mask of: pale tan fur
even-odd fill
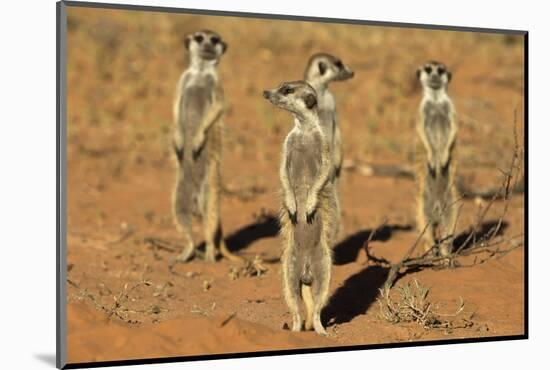
[[[283,291],[284,297],[292,317],[292,331],[300,331],[302,323],[299,304],[301,298],[305,307],[305,330],[311,330],[314,328],[315,318],[317,315],[317,329],[320,334],[326,334],[325,328],[319,328],[319,323],[318,318],[322,309],[328,301],[330,290],[330,266],[326,266],[329,275],[319,292],[315,297],[309,285],[301,284],[301,290],[299,295],[295,294],[290,287],[291,276],[299,273],[296,269],[297,266],[293,263],[291,256],[291,251],[294,246],[293,233],[293,225],[289,217],[287,208],[283,206],[279,215],[281,244],[283,248],[281,260],[282,269]],[[334,231],[336,219],[336,205],[332,186],[329,182],[320,194],[319,208],[320,215],[323,221],[323,236],[321,239],[320,247],[332,262],[332,247],[334,243]]]
[[[302,319],[300,311],[300,301],[304,302],[306,310],[306,329],[313,328],[317,333],[326,335],[326,331],[321,322],[321,311],[326,304],[329,294],[335,221],[336,217],[336,201],[331,177],[333,165],[329,143],[319,123],[316,91],[304,81],[286,82],[278,88],[264,91],[264,97],[277,106],[291,112],[294,117],[294,126],[285,139],[281,155],[280,173],[282,204],[280,215],[282,250],[282,263],[283,293],[292,317],[292,331],[302,330]]]
[[[342,209],[340,197],[340,181],[343,158],[343,146],[340,126],[338,122],[338,118],[335,99],[328,86],[335,81],[344,81],[354,77],[354,72],[337,57],[326,53],[316,53],[310,57],[305,70],[305,80],[317,91],[319,109],[320,123],[328,139],[331,153],[331,158],[333,167],[331,179],[335,193],[336,203],[335,238],[336,240],[343,229],[342,218]]]
[[[451,252],[453,239],[457,224],[459,196],[456,185],[456,160],[454,156],[456,137],[458,129],[456,116],[452,102],[447,93],[447,86],[451,78],[451,74],[442,63],[435,62],[429,62],[419,68],[417,75],[422,84],[424,91],[424,95],[420,106],[416,129],[418,137],[416,155],[415,174],[417,190],[416,215],[418,232],[424,231],[423,240],[425,251],[439,243],[439,251],[441,255],[446,256]]]
[[[223,89],[218,80],[216,67],[227,46],[216,33],[209,31],[200,31],[186,37],[186,47],[190,54],[190,66],[180,77],[177,85],[173,107],[173,112],[175,124],[174,137],[174,145],[178,160],[176,180],[172,198],[174,217],[176,224],[186,243],[182,252],[178,257],[179,261],[185,262],[194,256],[196,247],[193,241],[191,225],[191,216],[197,216],[202,220],[206,245],[205,259],[209,261],[215,261],[217,252],[221,252],[222,256],[237,262],[243,261],[243,259],[229,252],[224,242],[220,217],[220,168],[222,156],[222,146],[224,122],[225,100]],[[183,96],[194,96],[190,89],[198,86],[207,88],[208,94],[204,99],[208,99],[195,131],[194,137],[187,138],[187,144],[191,148],[184,148],[184,129],[181,125],[190,124],[183,118],[181,110]],[[196,168],[190,157],[198,156],[204,152],[205,158],[201,162],[207,170],[203,177],[196,179],[186,178],[191,175],[185,173],[184,168],[192,169]],[[189,200],[181,195],[186,192],[197,191],[196,187],[185,185],[191,182],[204,181],[197,196],[198,204],[196,209],[185,203]],[[208,48],[211,57],[207,58],[203,57],[201,47]],[[202,44],[195,39],[200,35],[205,40]],[[213,38],[217,38],[216,43],[208,44]],[[196,105],[191,105],[189,109],[193,110]],[[196,113],[202,110],[197,108]],[[180,153],[183,159],[179,158]]]

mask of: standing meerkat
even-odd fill
[[[178,228],[183,235],[186,243],[181,254],[177,257],[177,261],[186,262],[194,256],[196,247],[192,237],[192,216],[200,218],[203,223],[206,246],[205,259],[209,261],[215,261],[218,249],[226,257],[236,261],[242,260],[229,252],[224,242],[220,218],[220,166],[222,151],[223,116],[225,107],[224,93],[218,77],[217,67],[222,55],[227,51],[227,45],[216,32],[203,30],[185,37],[185,47],[189,54],[190,66],[182,73],[178,83],[173,108],[175,122],[174,141],[174,148],[178,164],[175,186],[172,201],[174,216]]]
[[[341,137],[341,132],[338,123],[335,100],[333,94],[328,90],[329,84],[333,81],[344,81],[353,78],[354,72],[338,58],[329,54],[323,53],[316,53],[309,60],[305,72],[305,79],[316,91],[318,102],[319,121],[329,144],[332,161],[332,169],[331,178],[336,196],[336,212],[337,218],[335,222],[335,236],[337,236],[340,230],[341,218],[341,206],[339,194],[339,181],[341,172],[343,157],[343,147]]]
[[[327,335],[321,322],[320,314],[328,299],[332,260],[331,252],[335,214],[335,199],[330,178],[332,166],[329,143],[320,125],[317,107],[317,98],[315,90],[307,83],[303,81],[282,83],[278,88],[264,91],[263,96],[276,106],[291,112],[294,117],[294,126],[284,141],[280,169],[283,201],[280,217],[283,249],[282,258],[283,284],[284,295],[292,316],[292,331],[299,331],[303,328],[299,307],[300,299],[304,302],[306,311],[305,330],[314,329],[317,333]]]
[[[417,226],[421,230],[425,227],[424,241],[426,250],[438,243],[440,255],[447,256],[452,250],[453,235],[457,219],[457,205],[458,195],[455,182],[456,164],[453,155],[457,131],[457,124],[453,104],[447,93],[447,88],[452,75],[442,63],[432,61],[426,63],[417,70],[417,76],[423,88],[423,96],[420,106],[417,130],[423,147],[418,154],[416,172],[418,191],[417,218]]]

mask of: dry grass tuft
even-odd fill
[[[433,308],[434,304],[429,301],[428,297],[430,289],[424,286],[415,279],[407,283],[397,287],[398,298],[396,301],[391,295],[391,289],[387,287],[380,289],[380,296],[377,300],[380,308],[380,316],[387,321],[393,324],[404,323],[416,323],[426,330],[433,329],[442,329],[449,330],[463,328],[470,328],[475,325],[471,320],[472,313],[469,317],[462,317],[455,321],[444,318],[451,317],[458,318],[464,311],[464,300],[460,298],[458,306],[454,312],[450,314],[444,314],[435,312]]]

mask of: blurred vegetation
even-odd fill
[[[518,36],[305,22],[97,9],[68,8],[68,73],[69,161],[78,161],[85,156],[100,159],[109,156],[109,160],[102,162],[114,176],[120,176],[125,164],[163,166],[171,156],[172,99],[177,79],[187,63],[182,40],[186,34],[202,28],[217,30],[227,42],[230,48],[220,64],[221,76],[230,108],[226,118],[227,133],[226,150],[228,158],[277,162],[280,145],[292,122],[288,114],[266,104],[260,92],[286,81],[302,78],[306,62],[312,53],[323,51],[337,55],[357,73],[353,80],[333,85],[348,158],[383,162],[410,161],[415,139],[414,125],[421,92],[415,78],[416,66],[432,58],[446,63],[453,72],[450,94],[454,99],[460,121],[458,154],[467,166],[500,166],[501,154],[513,146],[511,139],[514,109],[518,111],[518,130],[523,133],[524,85],[523,37]]]

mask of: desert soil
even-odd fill
[[[519,141],[523,142],[524,87],[522,38],[512,36],[313,23],[195,16],[142,12],[74,9],[69,9],[67,186],[68,232],[68,358],[70,363],[81,362],[397,342],[524,334],[524,251],[521,247],[504,256],[470,268],[419,271],[405,275],[397,283],[398,287],[414,278],[430,289],[429,299],[437,313],[452,314],[462,299],[465,311],[449,320],[470,323],[461,329],[426,329],[414,323],[390,323],[382,319],[376,298],[389,270],[369,263],[361,247],[372,231],[387,221],[371,242],[372,253],[396,263],[416,240],[414,181],[404,178],[373,177],[345,170],[342,178],[343,230],[334,248],[335,259],[329,303],[322,315],[330,336],[321,337],[312,332],[292,333],[286,329],[291,320],[281,292],[277,215],[279,181],[277,172],[282,140],[291,127],[292,117],[264,102],[260,92],[283,81],[300,79],[309,55],[324,50],[339,56],[357,72],[354,80],[334,85],[347,161],[411,165],[415,141],[414,122],[421,92],[415,81],[415,68],[427,59],[443,60],[455,73],[449,89],[459,115],[459,138],[457,149],[459,173],[469,187],[479,189],[498,186],[510,160],[514,143],[514,112]],[[170,201],[175,169],[171,147],[171,104],[176,80],[186,64],[182,36],[199,28],[216,29],[230,45],[219,69],[230,108],[226,117],[226,136],[222,175],[225,186],[232,189],[260,188],[249,200],[225,193],[221,213],[228,248],[249,259],[261,258],[266,271],[259,276],[247,276],[238,265],[225,260],[209,264],[198,259],[168,268],[176,252],[153,248],[144,239],[151,237],[178,243],[179,236],[172,219]],[[524,233],[524,197],[521,193],[512,197],[500,236],[507,238]],[[473,200],[465,200],[458,227],[462,232],[473,224],[480,205]],[[487,216],[484,227],[497,221],[505,203],[497,200]],[[200,225],[196,225],[196,241],[203,241]]]

